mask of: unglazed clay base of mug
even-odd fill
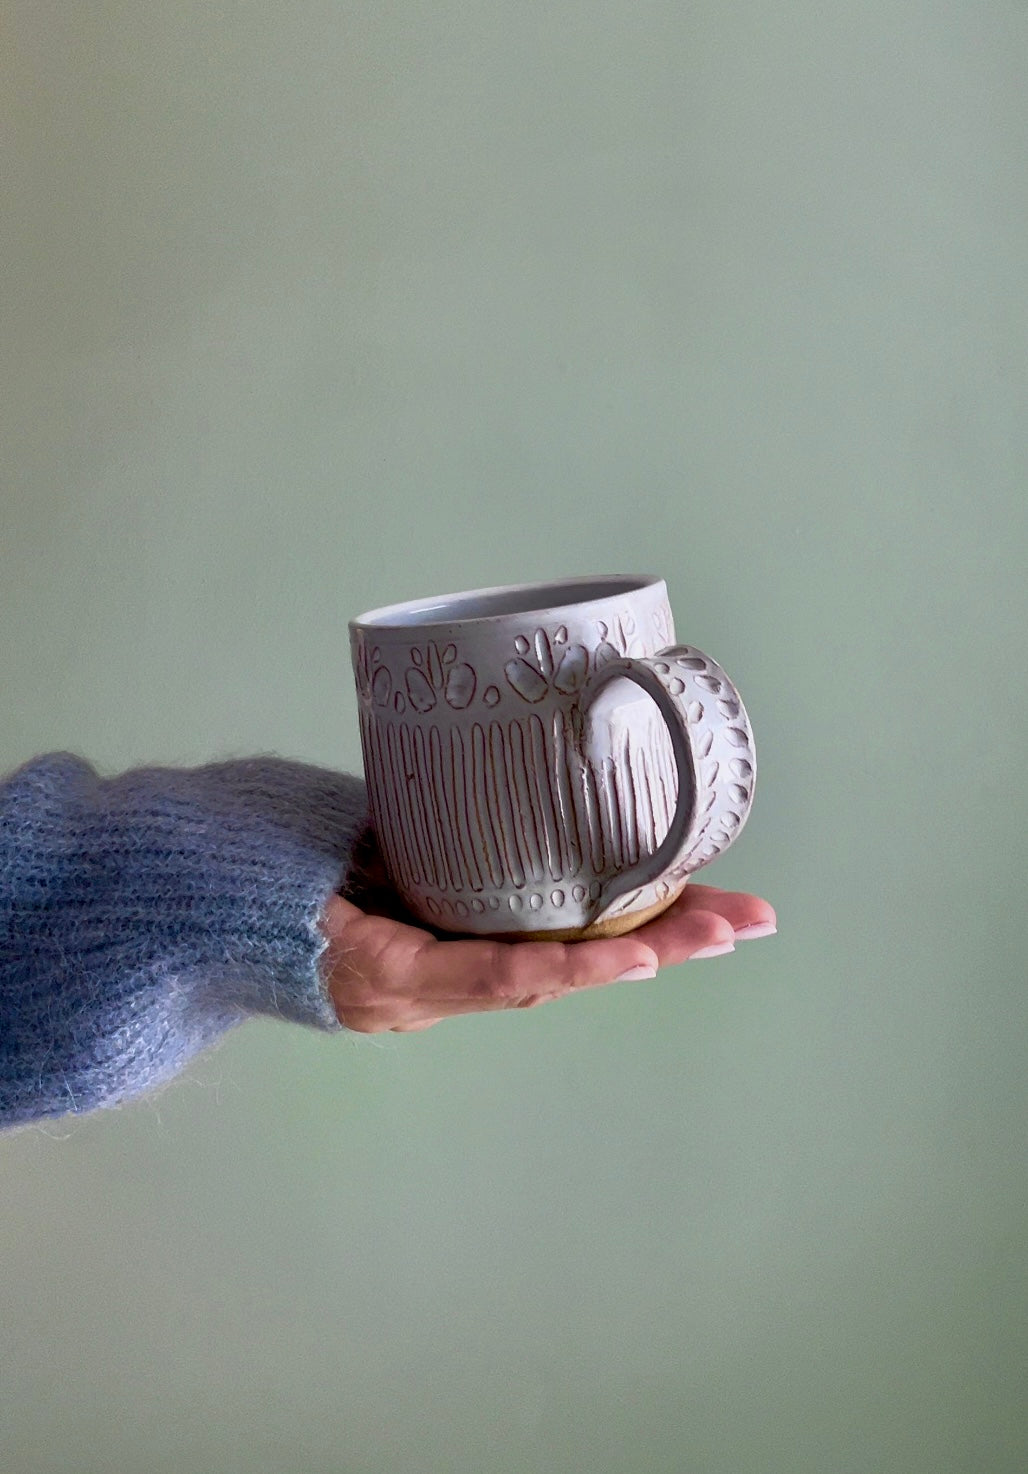
[[[626,935],[653,920],[669,909],[684,891],[688,876],[670,896],[642,910],[634,911],[611,917],[584,928],[569,928],[558,930],[522,931],[490,934],[490,939],[507,942],[539,941],[560,943],[591,940],[610,939]]]

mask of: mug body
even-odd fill
[[[622,575],[470,591],[371,610],[350,623],[351,650],[359,700],[361,739],[373,821],[391,881],[414,916],[438,929],[469,934],[570,939],[590,934],[604,882],[657,849],[669,829],[677,795],[677,770],[665,723],[651,700],[627,681],[612,681],[584,719],[577,703],[586,680],[613,659],[656,655],[674,642],[673,622],[663,579]],[[646,918],[628,906],[603,927],[605,934],[628,930]],[[684,883],[641,897],[651,915],[664,908]]]

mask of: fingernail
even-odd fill
[[[773,921],[753,924],[739,928],[735,932],[736,940],[756,939],[777,934],[777,926]]]
[[[734,941],[715,945],[701,949],[693,953],[688,960],[696,960],[715,957],[729,953],[734,951],[735,946]]]
[[[616,982],[648,980],[657,977],[657,969],[646,964],[633,967],[615,979]]]

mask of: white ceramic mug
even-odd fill
[[[710,862],[738,836],[752,806],[756,761],[751,728],[738,693],[718,664],[692,647],[676,645],[665,583],[656,577],[617,575],[470,591],[395,605],[365,613],[350,623],[351,649],[359,697],[361,736],[373,823],[392,882],[414,916],[442,931],[519,938],[575,939],[625,933],[667,908],[693,872]]]

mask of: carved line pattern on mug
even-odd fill
[[[570,712],[557,710],[545,721],[534,712],[524,720],[477,722],[468,730],[377,721],[367,711],[361,714],[362,741],[371,774],[375,824],[400,889],[410,893],[434,890],[462,900],[457,916],[492,905],[491,891],[516,891],[505,903],[513,910],[541,908],[544,900],[561,907],[570,888],[574,900],[597,899],[601,878],[655,850],[667,832],[676,795],[674,762],[666,732],[657,714],[641,740],[623,732],[620,751],[595,764],[581,757],[575,744]]]

